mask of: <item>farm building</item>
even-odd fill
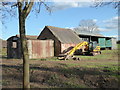
[[[13,36],[7,39],[7,57],[10,58],[21,58],[22,57],[21,50],[20,36],[21,35],[15,35],[17,36]],[[37,36],[26,36],[27,39],[37,39]]]
[[[28,45],[28,51],[29,57],[30,59],[43,58],[50,57],[54,56],[54,46],[53,48],[54,43],[53,45],[54,41],[52,40],[37,40],[37,37],[39,36],[32,36],[28,35],[26,36]],[[20,36],[18,35],[14,36],[13,36],[7,39],[7,57],[10,58],[22,58],[20,40]]]
[[[117,49],[116,38],[108,37],[106,37],[100,34],[85,33],[81,32],[76,32],[70,29],[61,28],[50,26],[45,26],[45,27],[42,31],[39,36],[31,36],[27,35],[26,37],[27,37],[28,48],[29,58],[32,59],[43,58],[57,56],[60,54],[65,52],[75,46],[79,43],[83,41],[94,42],[98,43],[100,45],[101,49]],[[13,36],[9,38],[8,37],[7,44],[7,54],[8,58],[22,58],[21,49],[20,36],[18,35],[14,36]]]
[[[79,30],[77,31],[76,32],[80,38],[84,41],[93,42],[95,41],[96,42],[100,45],[101,49],[117,49],[117,43],[115,42],[117,42],[116,38],[110,37],[106,37],[100,34],[89,33],[85,33],[81,32]]]
[[[71,47],[72,47],[76,45],[81,42],[82,42],[82,41],[77,34],[72,31],[73,30],[61,28],[50,26],[45,26],[45,27],[38,37],[38,39],[42,40],[46,40],[50,39],[54,40],[54,52],[55,56],[58,56],[59,54],[64,52]]]

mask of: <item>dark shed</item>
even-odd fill
[[[15,35],[17,36],[13,36],[7,39],[7,57],[10,58],[21,58],[22,57],[21,50],[20,36],[21,35]],[[34,36],[26,35],[27,40],[31,39],[29,40],[33,39],[31,40],[37,39],[37,36]]]
[[[82,42],[82,41],[77,34],[72,31],[71,29],[67,29],[61,28],[50,26],[45,26],[45,27],[38,37],[38,39],[46,40],[44,39],[50,39],[54,40],[54,52],[55,56],[59,55],[61,53],[66,49],[72,46],[74,46],[79,43]]]

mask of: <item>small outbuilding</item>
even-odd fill
[[[21,58],[22,57],[21,48],[20,35],[15,35],[17,36],[11,36],[11,37],[7,39],[7,57],[10,58]],[[27,40],[33,39],[32,40],[38,39],[37,38],[37,36],[34,36],[26,35]]]
[[[69,48],[74,46],[81,42],[82,42],[82,41],[76,33],[70,29],[61,28],[50,26],[45,26],[45,27],[38,37],[38,39],[42,40],[46,40],[50,39],[54,40],[54,52],[55,56],[57,56],[61,53],[62,53]]]
[[[36,36],[26,35],[28,48],[29,59],[35,59],[42,58],[53,57],[54,55],[54,41],[52,40],[37,40],[37,37],[39,36]],[[13,36],[7,39],[7,57],[10,58],[15,58],[19,59],[22,58],[21,47],[20,36],[18,35],[14,36]]]

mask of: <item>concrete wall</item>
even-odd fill
[[[31,59],[43,58],[52,57],[54,56],[54,41],[52,40],[27,40],[28,46],[28,51],[30,60]]]
[[[61,43],[52,33],[49,29],[45,28],[41,33],[39,37],[38,38],[38,39],[43,40],[49,40],[50,39],[54,40],[54,55],[57,56],[61,53]]]

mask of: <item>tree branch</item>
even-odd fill
[[[25,6],[28,6],[28,0],[25,1]]]
[[[42,4],[42,2],[40,2],[38,7],[38,11],[36,12],[40,13],[40,9]]]
[[[47,11],[48,10],[51,14],[51,10],[49,6],[45,3],[43,2],[45,1],[39,0],[43,5],[44,3],[44,5]]]
[[[15,3],[10,7],[12,8],[13,7],[17,7],[18,6],[18,2],[16,3]]]
[[[120,0],[116,1],[118,0],[112,0],[109,2],[104,2],[104,0],[94,0],[94,6],[92,7],[102,7],[107,5],[111,5],[110,4],[114,6],[115,10],[116,9],[118,8],[119,10],[118,6],[120,5]]]
[[[22,11],[22,3],[20,2],[18,2],[18,9]]]
[[[26,19],[31,10],[34,3],[34,0],[30,0],[29,4],[25,5],[25,6],[23,10],[24,15],[25,13],[25,17]]]

